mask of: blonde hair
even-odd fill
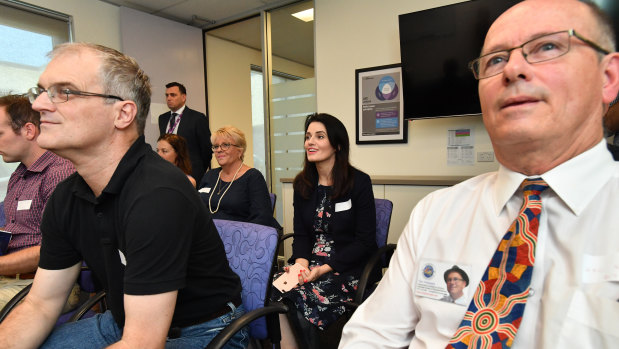
[[[218,137],[227,138],[231,138],[234,142],[237,147],[242,149],[241,160],[244,160],[244,156],[247,146],[247,145],[244,133],[239,129],[231,125],[227,125],[220,128],[211,135],[211,143],[214,143]]]

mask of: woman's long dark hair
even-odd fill
[[[186,141],[184,137],[174,134],[168,133],[160,136],[157,141],[163,140],[169,143],[175,151],[177,155],[175,165],[181,169],[185,174],[190,175],[192,174],[192,168],[190,160],[189,153],[187,148]]]
[[[351,191],[353,184],[353,168],[350,164],[349,159],[349,153],[350,147],[348,134],[342,122],[330,114],[322,113],[317,113],[307,116],[305,123],[305,133],[312,122],[319,122],[324,125],[326,130],[328,139],[331,145],[335,150],[335,162],[331,172],[333,182],[332,199],[336,199]],[[294,190],[299,192],[303,198],[308,199],[318,183],[318,176],[315,163],[309,162],[306,153],[305,157],[303,170],[295,177],[293,184]]]

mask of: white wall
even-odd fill
[[[158,117],[161,113],[168,111],[165,98],[165,84],[174,81],[182,83],[187,88],[187,99],[186,104],[189,108],[206,113],[202,33],[201,29],[169,20],[125,7],[120,7],[120,25],[122,36],[121,40],[124,53],[135,58],[151,80],[152,87],[151,114],[145,128],[146,141],[156,148],[156,141],[159,136]]]
[[[315,52],[318,111],[330,113],[341,119],[348,129],[351,140],[351,157],[353,164],[371,175],[473,175],[494,170],[498,167],[498,162],[484,163],[475,162],[474,166],[447,166],[446,161],[447,130],[457,128],[471,128],[475,134],[475,151],[492,151],[489,138],[479,116],[414,121],[408,123],[408,143],[388,145],[355,145],[355,69],[398,63],[400,62],[398,15],[459,2],[455,0],[395,0],[383,1],[361,0],[315,0]]]

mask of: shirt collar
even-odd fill
[[[45,170],[54,160],[54,158],[58,155],[56,155],[49,151],[45,151],[30,167],[25,170],[25,171],[32,172],[39,172],[39,173]],[[24,164],[19,164],[22,165]]]
[[[575,215],[579,215],[611,177],[616,169],[616,165],[606,147],[606,142],[603,140],[594,147],[563,163],[540,176],[533,176],[529,178],[541,177],[557,195],[572,211]],[[510,198],[515,194],[522,182],[527,176],[510,170],[501,165],[498,172],[497,184],[494,191],[495,212],[497,216],[505,206]]]
[[[119,193],[123,187],[127,179],[134,171],[140,159],[148,153],[146,152],[152,152],[150,146],[145,143],[145,136],[140,136],[132,145],[119,163],[107,186],[102,191],[113,194]]]
[[[182,115],[183,112],[186,106],[187,105],[183,105],[182,107],[175,111],[171,111],[171,113],[177,113],[178,115]]]
[[[103,190],[103,193],[116,194],[121,191],[128,177],[132,174],[140,159],[153,150],[145,142],[145,137],[140,135],[131,146],[120,161],[109,182]],[[95,201],[92,191],[82,177],[78,175],[78,179],[75,183],[73,190],[77,196],[85,199],[94,203]]]

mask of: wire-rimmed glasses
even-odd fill
[[[91,96],[116,99],[124,102],[124,99],[120,97],[112,95],[103,94],[81,91],[62,88],[56,85],[52,85],[47,89],[40,87],[33,87],[28,90],[27,95],[32,104],[42,93],[46,92],[51,102],[55,104],[67,102],[70,95]]]
[[[540,36],[526,42],[519,46],[486,54],[470,62],[469,67],[472,71],[476,79],[485,79],[502,73],[510,57],[512,50],[521,49],[524,59],[531,64],[548,61],[565,55],[570,49],[570,38],[574,36],[590,47],[604,54],[609,54],[610,52],[594,42],[585,38],[571,29]]]

